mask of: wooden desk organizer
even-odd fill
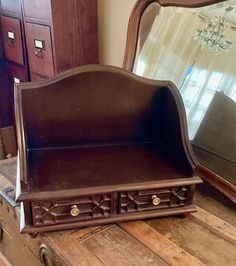
[[[193,195],[196,183],[201,182],[200,178],[194,175],[197,163],[188,140],[185,113],[181,97],[176,87],[169,82],[144,79],[117,68],[100,66],[85,66],[68,71],[53,78],[35,83],[23,83],[16,85],[15,94],[17,131],[19,152],[17,192],[17,200],[22,202],[22,220],[21,231],[32,234],[41,232],[109,223],[170,215],[185,214],[195,211],[193,204]]]

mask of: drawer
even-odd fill
[[[51,40],[50,27],[46,26],[38,25],[30,23],[25,23],[26,40],[28,53],[28,57],[30,66],[30,72],[35,72],[42,75],[52,77],[50,76],[54,76],[53,58]]]
[[[8,64],[7,66],[8,72],[10,76],[11,82],[17,83],[21,82],[25,82],[28,81],[27,72],[25,68],[24,67],[20,67],[13,64]]]
[[[8,12],[12,13],[21,14],[21,9],[20,0],[1,0],[1,10],[4,12]]]
[[[174,187],[157,189],[142,190],[136,191],[131,191],[123,192],[119,193],[119,212],[120,214],[137,212],[148,211],[152,210],[176,207],[182,207],[187,205],[187,201],[188,191],[190,190],[190,186],[182,186],[178,187]]]
[[[21,21],[17,19],[4,16],[1,16],[1,24],[2,30],[3,40],[5,55],[6,59],[22,65],[24,64],[23,53],[22,35],[21,26]]]
[[[30,73],[31,79],[31,81],[38,81],[46,79],[47,77],[42,76],[37,74],[33,72]]]
[[[51,16],[51,0],[33,0],[35,1],[29,0],[23,0],[23,5],[24,15],[25,17],[41,19],[49,20]]]
[[[41,226],[80,221],[95,219],[104,218],[109,217],[111,213],[111,194],[101,194],[103,195],[98,195],[79,197],[77,199],[69,200],[43,201],[31,202],[32,207],[33,223],[36,226]]]

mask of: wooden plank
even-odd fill
[[[236,227],[236,220],[235,216],[236,212],[236,204],[235,204],[215,189],[206,184],[201,184],[197,186],[197,189],[195,194],[194,199],[195,204],[212,214],[219,218]]]
[[[19,232],[19,220],[18,215],[15,215],[15,212],[3,199],[0,204],[0,223],[2,226],[3,232],[3,236],[2,243],[0,246],[0,250],[8,259],[13,265],[22,266],[29,265],[40,266],[39,258],[37,257],[38,253],[38,244],[36,239],[32,239],[27,235],[21,235]],[[37,252],[32,252],[33,249]],[[26,244],[30,242],[30,245]],[[1,176],[0,181],[2,182]]]
[[[5,177],[15,186],[16,178],[16,157],[13,157],[13,158],[0,161],[0,174],[1,174]]]
[[[2,253],[0,251],[0,265],[3,266],[12,266],[12,265]]]
[[[191,218],[204,227],[208,229],[227,241],[232,244],[236,246],[236,227],[235,227],[212,214],[206,211],[199,207],[197,207],[198,212],[196,213],[191,214]]]
[[[94,235],[102,230],[102,229],[108,227],[106,226],[95,226],[93,227],[89,227],[81,228],[70,231],[70,237],[73,237],[71,238],[78,240],[76,241],[81,241],[89,237],[93,234]]]
[[[0,167],[8,165],[12,165],[12,168],[13,166],[16,170],[16,165],[17,157],[11,157],[13,158],[2,160],[0,162]]]
[[[2,141],[5,153],[8,159],[9,158],[16,156],[17,151],[16,150],[16,140],[14,131],[14,127],[4,127],[6,128],[1,128]]]
[[[141,221],[137,221],[139,222],[122,223],[118,225],[125,230],[131,235],[141,242],[156,254],[159,256],[169,264],[172,265],[184,266],[188,265],[195,266],[205,265],[197,259],[169,240],[164,236],[147,224]]]
[[[60,255],[61,260],[59,261],[61,262],[63,261],[62,265],[76,265],[91,266],[91,265],[95,266],[99,266],[104,265],[98,258],[83,245],[73,237],[72,239],[70,236],[70,231],[60,231],[62,232],[58,232],[48,233],[43,236],[43,241],[53,249],[55,253]]]
[[[200,225],[193,220],[191,216],[184,219],[176,218],[170,218],[151,220],[147,222],[147,223],[160,233],[165,236],[171,241],[190,254],[195,257],[203,263],[210,266],[220,266],[224,265],[231,266],[235,266],[236,258],[235,246],[220,237],[206,228]]]
[[[112,265],[116,266],[123,265],[121,266],[138,265],[152,265],[165,266],[170,265],[167,263],[145,246],[116,225],[113,225],[102,231],[94,236],[82,241],[83,245],[94,254],[106,265]]]

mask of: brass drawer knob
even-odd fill
[[[79,215],[80,213],[79,209],[78,209],[77,205],[72,205],[71,208],[70,212],[71,216],[75,217]]]
[[[158,206],[161,202],[160,198],[155,195],[153,195],[152,198],[152,203],[154,206]]]

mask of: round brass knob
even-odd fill
[[[77,205],[72,205],[71,208],[70,212],[71,216],[75,217],[79,215],[80,213],[79,209],[78,209]]]
[[[158,206],[161,202],[160,198],[155,195],[153,195],[152,198],[152,203],[154,206]]]

